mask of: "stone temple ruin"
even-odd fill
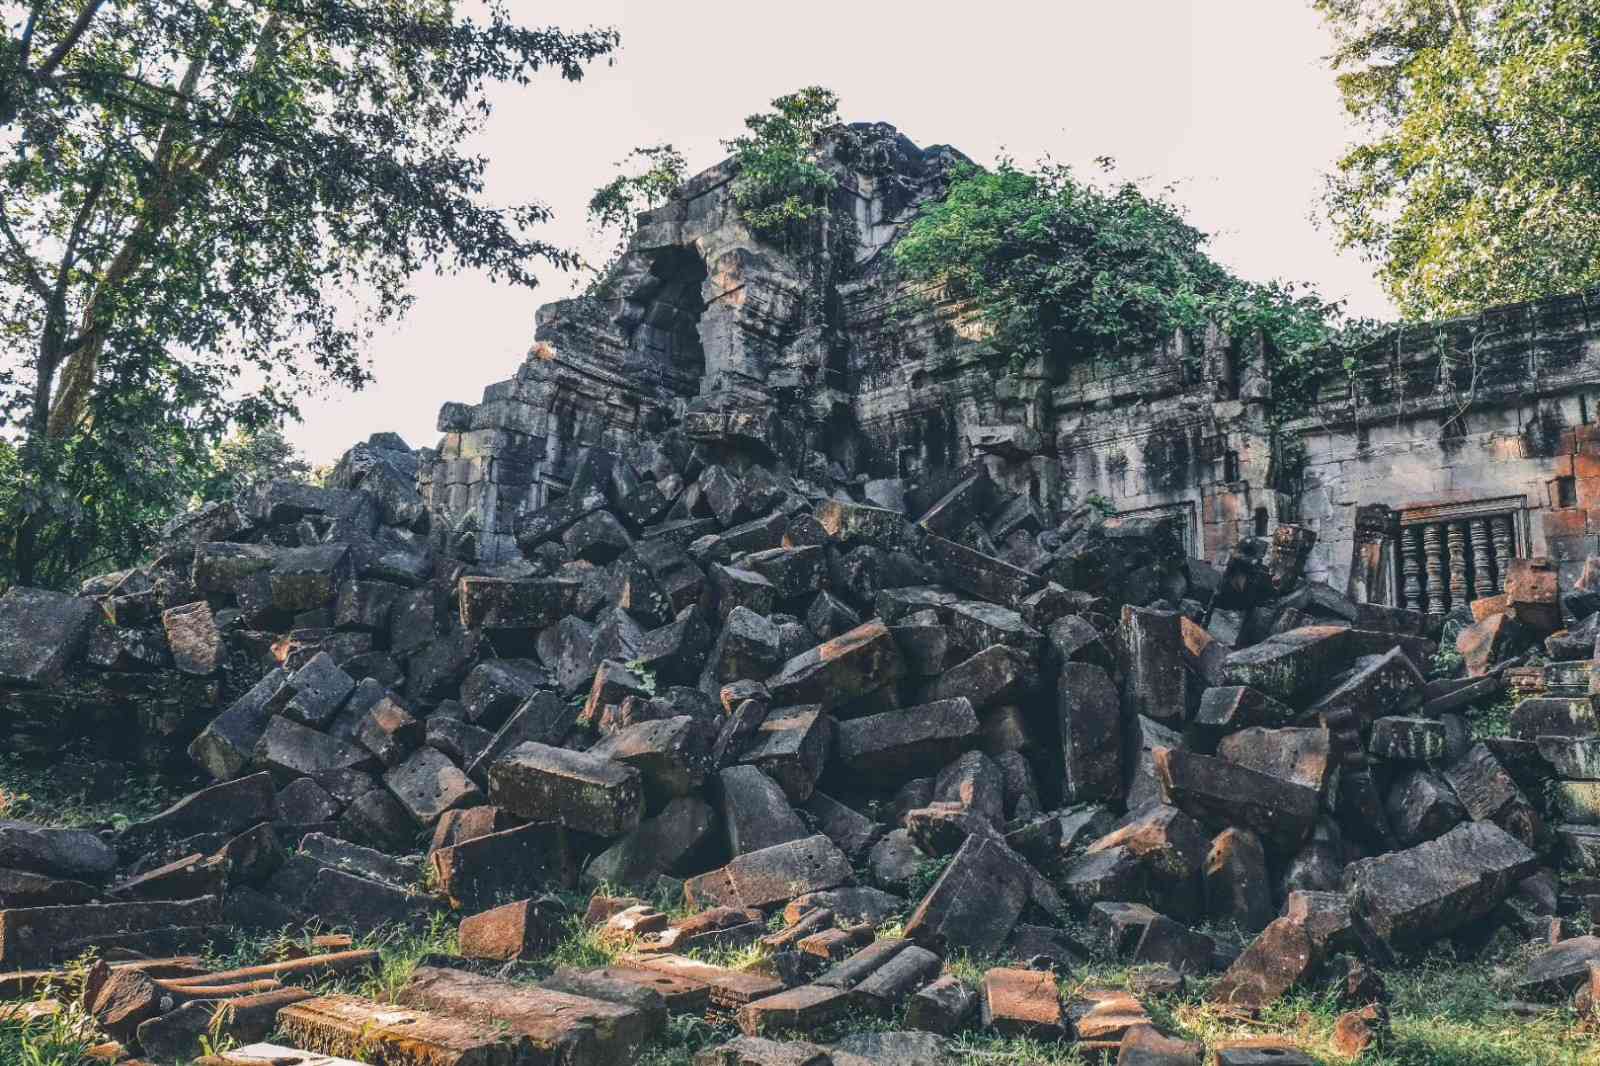
[[[219,1030],[243,1046],[208,1066],[329,1064],[328,1054],[386,1062],[622,1064],[663,1036],[670,1015],[705,1015],[719,1028],[697,1063],[946,1063],[962,1030],[1067,1041],[1125,1064],[1310,1063],[1293,1046],[1255,1041],[1204,1049],[1160,1031],[1146,1005],[1204,976],[1210,1001],[1249,1014],[1298,987],[1331,990],[1346,1005],[1338,1040],[1355,1051],[1385,1038],[1385,991],[1373,968],[1440,942],[1470,960],[1495,943],[1539,944],[1513,978],[1520,995],[1592,1006],[1600,992],[1600,937],[1573,934],[1576,919],[1600,920],[1600,563],[1589,565],[1596,484],[1589,422],[1600,357],[1584,294],[1381,337],[1296,420],[1277,419],[1259,339],[1211,334],[1112,359],[1006,367],[963,305],[897,280],[887,250],[961,157],[876,124],[829,143],[841,186],[813,241],[785,249],[752,237],[730,203],[731,164],[709,170],[652,213],[596,293],[543,308],[532,354],[477,404],[445,404],[435,450],[382,433],[348,451],[326,487],[274,481],[174,520],[150,563],[87,581],[77,595],[16,587],[0,598],[0,738],[36,760],[88,743],[108,781],[130,766],[185,768],[208,783],[160,815],[132,825],[63,829],[0,821],[0,1002],[49,996],[85,950],[100,960],[72,988],[108,1040],[107,1060],[183,1061]],[[459,950],[428,958],[379,1001],[326,987],[379,964],[351,935],[459,920]],[[196,952],[251,931],[321,930],[289,955],[219,972]],[[1145,966],[1130,992],[1066,983],[1073,970],[1109,958]],[[554,967],[549,949],[580,928],[616,953],[609,966]],[[961,954],[992,963],[975,987],[946,965]],[[838,1032],[863,1012],[896,1020],[891,1032]],[[760,948],[742,968],[703,955],[730,946]]]

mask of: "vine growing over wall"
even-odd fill
[[[1326,301],[1304,286],[1280,282],[1261,284],[1239,279],[1205,252],[1207,235],[1189,223],[1167,189],[1154,195],[1128,181],[1103,184],[1082,180],[1070,167],[1048,162],[1030,171],[1005,158],[993,170],[970,166],[955,172],[947,194],[924,210],[893,250],[896,264],[912,279],[942,286],[953,296],[971,301],[991,332],[994,346],[1018,366],[1035,357],[1093,359],[1157,348],[1179,331],[1198,334],[1211,324],[1220,327],[1236,344],[1262,337],[1276,416],[1285,420],[1309,410],[1328,374],[1354,372],[1354,346],[1367,337],[1367,324],[1347,322],[1340,303]]]

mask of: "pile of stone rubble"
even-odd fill
[[[628,460],[591,448],[562,499],[517,519],[518,563],[476,566],[473,528],[438,529],[415,491],[416,456],[388,435],[351,451],[327,488],[276,481],[177,521],[151,565],[87,582],[79,596],[16,588],[0,599],[0,690],[14,735],[58,736],[105,692],[161,695],[154,721],[216,782],[148,821],[101,833],[0,822],[0,997],[26,997],[86,950],[102,958],[83,999],[126,1053],[183,1058],[224,1018],[246,1042],[276,1031],[327,1054],[428,1046],[432,1062],[624,1062],[677,1012],[725,1011],[747,1035],[702,1056],[707,1063],[939,1061],[942,1037],[972,1026],[1122,1049],[1122,1063],[1197,1063],[1200,1050],[1157,1034],[1136,992],[1085,992],[1063,1003],[1056,980],[1094,957],[1139,962],[1151,994],[1218,972],[1209,997],[1243,1012],[1268,1006],[1292,988],[1336,983],[1353,1008],[1340,1027],[1354,1045],[1382,1037],[1382,987],[1367,966],[1448,937],[1467,955],[1499,940],[1546,943],[1517,980],[1529,997],[1580,994],[1600,983],[1600,937],[1568,936],[1569,918],[1600,906],[1600,738],[1590,691],[1600,602],[1582,588],[1563,600],[1549,565],[1518,560],[1502,595],[1476,600],[1456,640],[1463,676],[1424,680],[1437,651],[1419,614],[1351,600],[1300,576],[1310,534],[1288,525],[1211,563],[1186,558],[1170,526],[1077,510],[1058,523],[972,466],[931,484],[811,484],[670,435]],[[629,947],[619,966],[518,985],[451,959],[420,968],[389,1005],[297,986],[374,964],[370,953],[339,951],[218,975],[185,954],[241,929],[417,927],[451,911],[461,917],[461,956],[495,963],[539,957],[580,921]],[[857,1012],[903,1013],[911,1033],[862,1035],[831,1049],[771,1039]],[[737,971],[688,957],[698,949],[762,944],[762,965]],[[970,988],[944,966],[957,956],[1010,960]],[[1498,737],[1472,722],[1511,692],[1524,697]],[[222,1062],[295,1062],[294,1051],[245,1049]],[[550,893],[601,889],[581,916]],[[1265,1061],[1249,1046],[1219,1050],[1219,1062]],[[687,906],[687,918],[656,909],[664,891]]]

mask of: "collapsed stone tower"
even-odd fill
[[[1176,335],[1159,348],[1091,358],[1032,359],[1019,368],[989,342],[971,307],[896,275],[891,250],[921,206],[942,194],[963,154],[947,146],[920,148],[888,124],[856,124],[826,141],[822,159],[839,181],[827,211],[806,240],[784,246],[757,236],[741,220],[730,189],[737,170],[730,159],[689,180],[666,206],[644,214],[625,253],[591,294],[542,307],[532,350],[513,378],[487,387],[481,403],[444,405],[438,454],[425,454],[418,482],[440,529],[473,531],[482,563],[516,560],[515,517],[563,495],[582,447],[598,443],[640,465],[665,432],[710,448],[733,469],[757,460],[821,481],[854,483],[869,501],[893,504],[907,483],[941,484],[939,476],[982,460],[995,482],[1058,514],[1068,499],[1104,498],[1118,514],[1170,521],[1191,555],[1211,559],[1242,536],[1262,536],[1287,521],[1317,533],[1307,572],[1360,600],[1418,609],[1438,619],[1472,599],[1501,592],[1509,558],[1551,556],[1569,588],[1600,541],[1589,517],[1600,503],[1600,447],[1591,424],[1600,399],[1600,329],[1591,292],[1495,309],[1466,319],[1403,327],[1377,338],[1348,369],[1336,358],[1311,413],[1277,411],[1260,338]]]

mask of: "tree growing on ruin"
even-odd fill
[[[1375,261],[1383,284],[1405,313],[1423,318],[1468,313],[1494,304],[1558,294],[1600,283],[1600,26],[1600,8],[1590,0],[1314,0],[1337,40],[1331,62],[1345,106],[1364,131],[1329,176],[1324,208],[1341,241]]]
[[[359,386],[369,377],[364,348],[375,326],[405,312],[409,280],[417,270],[474,268],[513,284],[533,286],[536,265],[575,266],[575,255],[537,239],[533,230],[549,213],[538,202],[496,206],[483,198],[484,159],[465,148],[490,111],[490,89],[498,83],[524,84],[547,68],[572,81],[619,43],[613,30],[565,31],[524,26],[507,0],[490,0],[469,17],[445,0],[33,0],[0,6],[0,426],[14,441],[13,484],[0,497],[0,580],[66,582],[78,543],[115,536],[128,516],[186,494],[181,483],[228,424],[259,425],[293,414],[296,394],[313,385]],[[123,560],[143,546],[121,542],[113,554]]]

